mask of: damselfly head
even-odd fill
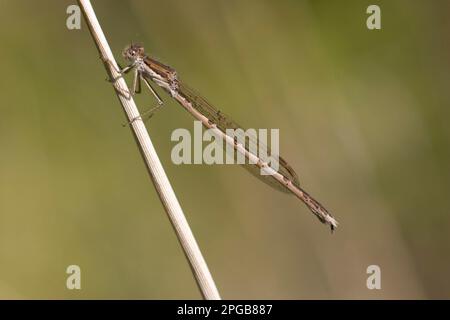
[[[136,44],[130,44],[123,50],[122,54],[125,59],[129,61],[134,62],[137,58],[145,56],[144,55],[144,48],[142,45]]]

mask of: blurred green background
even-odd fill
[[[177,128],[193,129],[193,118],[163,92],[166,107],[147,122],[148,130],[224,299],[369,299],[450,298],[449,138],[450,66],[450,1],[318,1],[206,0],[114,1],[100,0],[92,2],[107,38],[120,64],[125,65],[119,53],[131,40],[143,43],[148,54],[177,69],[180,77],[246,128],[280,128],[281,153],[299,173],[301,184],[330,209],[340,222],[340,228],[332,236],[295,197],[276,192],[236,166],[174,165],[170,159],[172,131]],[[146,171],[130,130],[121,126],[126,121],[83,18],[81,31],[66,29],[66,7],[76,1],[0,0],[1,71],[0,136],[0,298],[89,298],[197,299],[201,297],[182,251]],[[66,267],[72,264],[82,267],[82,290],[66,290]],[[366,7],[378,3],[382,12],[382,31],[368,31]],[[381,267],[382,290],[368,290],[366,268],[374,264]],[[143,112],[155,103],[147,92],[136,99]]]

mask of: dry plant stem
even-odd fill
[[[114,83],[115,90],[125,112],[131,123],[131,127],[146,165],[158,194],[172,224],[192,269],[197,283],[204,298],[210,300],[219,300],[220,296],[215,284],[186,219],[162,166],[145,127],[142,121],[139,117],[139,113],[134,101],[124,80],[117,71],[118,67],[111,50],[102,31],[91,4],[89,0],[77,0],[84,15],[91,34],[100,53],[103,61],[110,61],[112,65],[104,63],[112,79],[117,79]]]

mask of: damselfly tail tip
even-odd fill
[[[332,217],[331,215],[326,215],[325,218],[324,223],[329,224],[331,229],[331,233],[334,233],[338,225],[338,224],[337,220]]]
[[[339,223],[337,221],[334,217],[323,208],[322,209],[320,212],[314,211],[312,212],[315,213],[317,218],[324,224],[329,225],[331,229],[331,233],[334,233]]]
[[[309,208],[322,223],[330,226],[332,234],[336,229],[338,225],[338,223],[336,219],[319,203],[311,197],[304,192],[303,194],[304,196],[308,196],[304,198],[308,201],[304,201],[308,206]]]
[[[329,225],[331,229],[331,233],[335,233],[334,232],[339,224],[335,218],[322,207],[322,210],[320,211],[315,211],[317,210],[312,211],[316,216],[319,220],[321,222],[324,224]]]

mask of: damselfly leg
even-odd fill
[[[139,119],[145,122],[147,120],[151,118],[157,110],[161,108],[163,104],[163,100],[161,98],[154,89],[146,78],[142,76],[142,74],[138,71],[140,70],[135,69],[133,85],[133,95],[137,93],[141,93],[141,79],[145,83],[150,91],[157,101],[157,105],[149,109],[143,113],[129,121],[128,125],[132,123],[136,120]],[[146,115],[146,117],[145,118],[142,116]]]
[[[137,69],[134,70],[134,75],[133,86],[132,95],[134,95],[141,92],[141,78]]]
[[[123,125],[124,126],[129,125],[138,119],[145,121],[152,117],[155,112],[163,105],[163,101],[154,89],[146,78],[142,76],[141,72],[137,69],[135,63],[130,64],[130,65],[123,68],[117,69],[110,60],[105,60],[101,58],[103,62],[107,64],[117,72],[121,75],[116,78],[109,79],[108,81],[114,83],[119,78],[133,69],[134,69],[133,82],[132,90],[129,94],[133,96],[138,93],[141,93],[141,80],[145,82],[146,85],[150,91],[157,101],[157,105],[149,109],[135,118],[131,119],[128,123]],[[146,115],[145,120],[142,116]]]
[[[112,74],[110,74],[108,79],[104,79],[107,81],[113,84],[115,84],[118,79],[124,77],[122,76],[132,70],[135,66],[135,63],[132,64],[123,68],[118,64],[119,69],[115,67],[115,66],[109,59],[105,59],[102,57],[100,57],[103,62],[103,63],[107,64],[110,68],[115,70],[120,75],[115,78],[114,78]],[[126,91],[126,92],[120,89],[116,86],[114,86],[116,90],[119,94],[127,99],[134,95],[134,92]]]

